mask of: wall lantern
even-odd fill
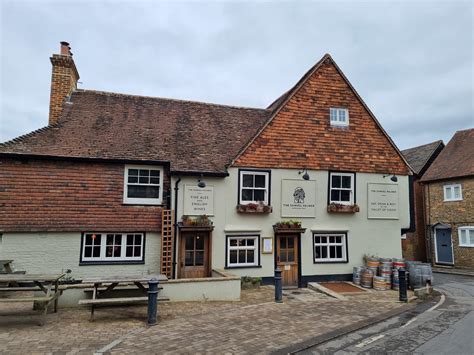
[[[302,178],[305,180],[309,180],[310,178],[309,173],[308,175],[307,169],[305,169],[298,172],[299,175],[303,174]],[[304,171],[304,175],[303,173]]]
[[[398,179],[396,175],[392,175],[390,179],[392,182],[397,182],[398,180]],[[389,174],[385,174],[387,175],[383,175],[383,178],[385,178],[391,175]]]
[[[198,184],[196,185],[200,188],[204,188],[206,187],[206,183],[202,180],[203,176],[202,173],[199,179],[198,180]]]

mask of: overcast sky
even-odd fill
[[[330,53],[398,146],[403,149],[441,139],[447,142],[455,131],[474,126],[473,9],[472,1],[350,1],[255,2],[177,1],[13,1],[1,0],[1,43],[0,142],[47,125],[51,70],[50,55],[59,51],[59,42],[63,40],[70,42],[81,78],[81,88],[264,108],[296,83],[305,72],[326,53]]]

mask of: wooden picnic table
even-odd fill
[[[22,292],[34,290],[44,292],[46,296],[30,296],[26,297],[24,296],[4,298],[0,298],[0,303],[11,302],[43,302],[43,315],[42,324],[44,324],[48,308],[52,301],[54,304],[54,312],[57,313],[57,307],[58,299],[61,294],[59,290],[59,280],[65,275],[64,273],[58,274],[0,274],[0,283],[4,283],[8,284],[13,283],[17,284],[24,283],[33,283],[37,287],[33,289],[26,287],[10,287],[0,288],[0,292],[15,292],[19,291]]]
[[[147,283],[153,278],[157,279],[160,283],[169,279],[164,275],[160,274],[158,275],[140,276],[136,277],[122,276],[110,276],[102,278],[94,278],[84,279],[83,283],[89,284],[87,283],[93,284],[93,291],[92,298],[90,299],[79,300],[79,304],[84,305],[91,305],[91,321],[94,321],[94,311],[96,305],[110,305],[140,303],[148,301],[148,289],[142,283]],[[121,284],[133,285],[144,294],[144,296],[138,297],[124,297],[118,298],[116,297],[110,298],[103,297],[111,294],[114,289]]]

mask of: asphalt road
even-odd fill
[[[300,352],[297,354],[387,354],[409,353],[420,354],[441,354],[470,355],[474,354],[474,277],[435,273],[434,278],[434,287],[446,296],[445,301],[435,309],[429,309],[417,314],[415,312],[394,317],[370,327],[360,330]]]

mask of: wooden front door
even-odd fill
[[[181,235],[180,246],[180,278],[200,278],[209,276],[209,232],[186,232]]]
[[[282,285],[287,287],[290,286],[294,286],[298,287],[298,235],[284,235],[277,235],[276,238],[277,243],[276,248],[276,259],[277,265],[282,271]]]

